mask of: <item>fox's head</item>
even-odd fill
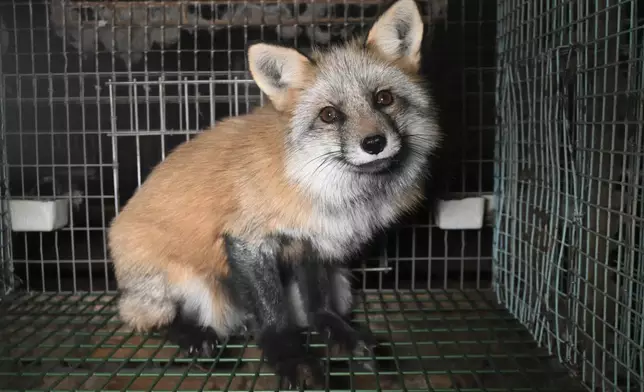
[[[428,156],[438,144],[440,137],[431,99],[418,75],[423,28],[422,18],[414,0],[399,0],[380,16],[365,37],[317,51],[308,57],[294,49],[263,43],[251,45],[248,52],[250,70],[256,83],[269,98],[276,109],[291,117],[287,141],[286,173],[297,183],[315,196],[334,204],[364,198],[373,193],[403,191],[425,173]]]

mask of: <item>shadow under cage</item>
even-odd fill
[[[485,0],[427,0],[418,2],[427,20],[422,67],[437,103],[446,140],[433,165],[426,206],[377,238],[362,257],[352,261],[358,300],[353,318],[373,331],[380,342],[375,354],[381,368],[375,373],[354,371],[350,358],[330,351],[317,334],[308,333],[308,345],[324,362],[329,390],[497,391],[634,390],[644,389],[644,357],[642,241],[642,73],[641,1],[622,2]],[[377,0],[281,1],[142,1],[14,0],[0,5],[0,119],[2,203],[0,230],[4,296],[0,301],[0,388],[4,390],[274,390],[278,385],[252,339],[237,337],[225,341],[213,360],[186,358],[160,334],[142,335],[127,329],[116,317],[115,283],[106,245],[106,227],[153,168],[176,147],[220,119],[245,113],[265,100],[248,73],[245,48],[255,41],[279,42],[308,52],[312,45],[328,45],[367,30],[386,4]],[[438,200],[482,196],[493,200],[481,230],[440,230],[433,220]],[[12,231],[11,201],[63,201],[67,223],[51,231]]]

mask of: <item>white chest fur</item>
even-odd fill
[[[356,205],[350,209],[339,211],[330,211],[321,209],[315,212],[310,221],[308,232],[301,231],[297,233],[287,229],[287,233],[310,241],[323,258],[328,259],[342,261],[355,252],[364,244],[369,241],[378,230],[391,224],[399,213],[393,206],[392,201],[379,200]]]

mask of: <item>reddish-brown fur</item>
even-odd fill
[[[222,234],[227,233],[249,239],[272,231],[278,225],[303,226],[311,211],[311,203],[284,177],[284,133],[286,128],[287,114],[278,112],[270,106],[264,106],[245,116],[227,119],[180,146],[156,167],[112,223],[109,233],[109,246],[119,280],[143,275],[164,273],[170,284],[179,284],[198,277],[214,285],[212,294],[215,310],[225,306],[228,300],[217,286],[218,278],[225,277],[229,273]],[[149,320],[132,308],[131,321],[140,330],[146,330],[160,323],[156,320]]]
[[[272,108],[266,107],[257,110],[249,116],[227,119],[188,142],[180,146],[154,170],[112,223],[110,234],[110,243],[115,261],[130,260],[146,261],[144,268],[154,265],[164,269],[176,268],[175,264],[191,268],[194,272],[224,276],[228,273],[222,238],[224,232],[246,237],[251,233],[269,233],[278,224],[288,224],[297,227],[309,216],[311,205],[286,179],[283,172],[284,144],[283,139],[285,115],[277,114]],[[181,271],[177,270],[171,279],[183,279]],[[141,236],[145,238],[146,247],[142,248]],[[252,188],[244,185],[253,182]]]

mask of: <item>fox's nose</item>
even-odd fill
[[[384,150],[387,143],[387,140],[385,136],[377,134],[371,135],[364,138],[361,142],[361,148],[369,154],[374,155],[378,154]]]

